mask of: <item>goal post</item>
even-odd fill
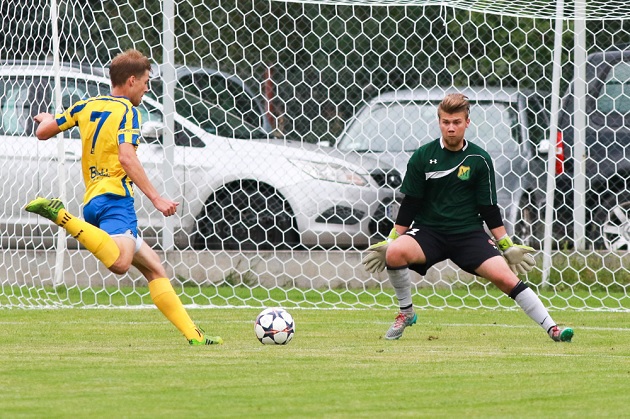
[[[427,99],[376,100],[394,91],[401,98],[413,91],[467,89],[480,94],[470,139],[488,150],[495,162],[500,205],[510,234],[536,249],[537,269],[523,278],[538,290],[551,309],[629,310],[630,162],[615,151],[628,145],[610,131],[625,132],[628,106],[630,20],[625,1],[530,1],[312,0],[181,0],[108,2],[69,0],[37,0],[26,3],[8,0],[0,4],[0,159],[2,204],[0,208],[0,307],[134,307],[151,305],[145,281],[136,270],[120,277],[110,273],[53,224],[23,211],[25,203],[39,195],[64,196],[68,210],[80,217],[83,191],[77,133],[69,132],[61,139],[37,142],[32,117],[38,112],[64,108],[77,99],[107,92],[107,65],[116,54],[131,47],[143,51],[155,65],[142,113],[145,130],[138,154],[159,191],[180,203],[177,216],[165,220],[138,191],[136,201],[142,237],[159,253],[184,304],[197,307],[280,306],[331,308],[395,307],[395,299],[386,274],[370,275],[360,263],[368,244],[382,240],[391,227],[401,195],[398,189],[410,153],[432,130],[435,103]],[[432,268],[425,277],[413,276],[414,303],[420,307],[457,308],[511,308],[514,303],[487,283],[446,262]]]

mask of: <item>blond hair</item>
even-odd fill
[[[151,64],[149,59],[140,52],[134,49],[129,49],[115,56],[110,66],[110,79],[113,87],[124,85],[131,76],[142,77],[147,70],[151,71]]]
[[[449,114],[452,114],[462,112],[466,112],[466,119],[468,119],[470,114],[470,104],[467,97],[460,93],[452,93],[445,96],[438,106],[438,117],[439,119],[442,112]]]

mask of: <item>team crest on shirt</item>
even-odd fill
[[[469,180],[470,176],[470,167],[468,166],[463,166],[463,165],[459,167],[458,175],[457,175],[459,179],[464,180],[464,181]]]

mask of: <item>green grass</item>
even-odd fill
[[[254,338],[253,320],[260,309],[190,309],[191,316],[208,331],[222,335],[226,342],[223,346],[191,347],[156,309],[116,310],[90,309],[30,310],[0,310],[0,417],[64,418],[69,417],[127,417],[131,418],[180,417],[528,417],[627,417],[630,374],[630,330],[626,313],[561,311],[552,313],[557,322],[573,327],[577,333],[572,344],[554,343],[519,310],[421,310],[417,325],[407,330],[402,340],[390,342],[379,338],[393,320],[393,310],[327,310],[291,309],[297,328],[295,339],[287,346],[263,346]]]
[[[231,307],[259,307],[279,305],[287,307],[314,308],[395,308],[393,292],[390,288],[342,289],[326,289],[272,288],[222,285],[185,287],[175,285],[176,289],[184,304],[200,306]],[[0,308],[13,306],[42,307],[58,305],[84,307],[153,306],[147,286],[98,288],[32,287],[4,286],[0,295]],[[479,283],[460,284],[451,288],[422,288],[415,291],[414,302],[416,306],[428,308],[514,308],[514,301],[490,284],[483,286]],[[630,311],[630,299],[626,290],[609,290],[570,288],[564,289],[559,286],[553,288],[530,285],[538,293],[547,307],[558,309],[618,310]]]

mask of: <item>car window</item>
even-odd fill
[[[175,91],[176,109],[178,113],[201,127],[206,131],[212,134],[230,138],[244,139],[257,138],[263,138],[267,135],[257,126],[249,124],[239,116],[227,111],[220,106],[201,97],[176,87]]]
[[[175,122],[175,130],[174,141],[176,146],[193,147],[206,147],[205,143],[198,137],[185,128],[184,129],[180,123]],[[161,111],[150,105],[144,102],[143,102],[136,108],[138,109],[143,122],[148,121],[163,122],[163,115]],[[163,137],[159,136],[158,138],[143,138],[144,142],[149,144],[154,143],[163,144]]]
[[[31,135],[29,127],[32,127],[31,118],[31,102],[29,99],[32,84],[30,78],[8,78],[0,81],[0,107],[1,115],[0,134],[5,135],[13,135],[20,136]]]
[[[255,126],[261,126],[262,122],[261,120],[262,116],[256,108],[255,100],[245,90],[243,86],[230,80],[227,80],[227,86],[230,93],[234,99],[234,107],[242,116],[245,121]]]
[[[353,150],[361,152],[369,151],[374,152],[387,152],[398,153],[402,151],[414,151],[421,145],[440,136],[439,127],[437,123],[436,105],[429,103],[407,102],[376,103],[369,108],[360,113],[339,143],[339,149],[343,151],[349,151]]]
[[[205,143],[198,137],[194,134],[188,130],[184,128],[179,123],[175,123],[175,145],[179,146],[190,147],[206,147]]]
[[[149,121],[163,122],[163,117],[162,112],[152,106],[145,103],[146,102],[142,102],[137,108],[139,112],[141,119],[142,123]]]
[[[596,107],[598,112],[606,116],[606,124],[610,126],[619,126],[623,124],[624,120],[630,117],[630,63],[622,61],[616,64],[609,72],[602,86],[596,101]]]
[[[437,118],[437,107],[439,102],[397,102],[385,104],[377,104],[360,114],[351,125],[339,144],[341,151],[364,151],[398,153],[404,151],[411,152],[441,135]],[[466,135],[467,139],[483,147],[491,154],[517,150],[520,137],[517,112],[508,104],[500,102],[471,102],[471,122]]]
[[[220,74],[194,73],[189,75],[183,76],[179,79],[179,84],[184,91],[194,96],[198,96],[208,103],[219,105],[225,112],[236,116],[254,127],[258,127],[262,126],[262,116],[257,108],[255,100],[245,89],[242,84],[226,78]]]

